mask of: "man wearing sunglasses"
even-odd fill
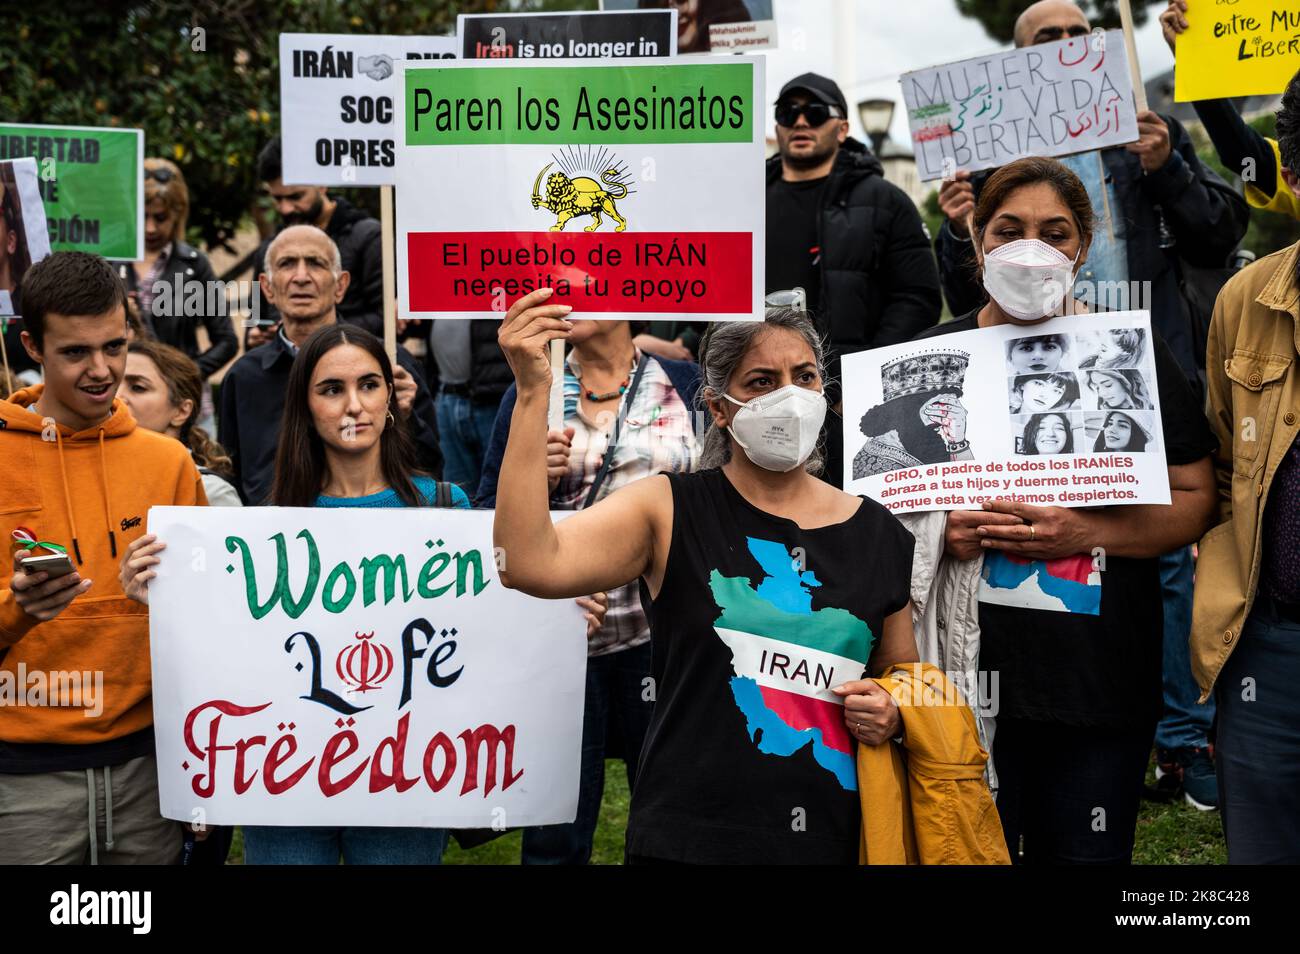
[[[882,165],[866,146],[849,136],[847,102],[837,83],[811,72],[792,79],[782,89],[775,108],[778,155],[767,161],[766,288],[768,292],[804,288],[806,307],[828,341],[827,398],[838,415],[840,408],[840,356],[906,340],[938,322],[941,306],[939,277],[921,217],[907,194],[884,179]],[[840,487],[843,456],[839,418],[832,414],[826,421],[826,465],[823,479]]]

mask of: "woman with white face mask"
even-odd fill
[[[700,406],[708,415],[699,471],[639,479],[555,525],[548,515],[546,423],[551,374],[546,343],[574,335],[568,306],[546,304],[546,288],[517,301],[504,320],[498,337],[516,377],[517,396],[497,486],[494,540],[506,555],[501,582],[535,596],[554,598],[638,582],[650,616],[655,707],[640,759],[628,824],[627,855],[630,862],[771,863],[854,863],[862,820],[855,768],[855,744],[878,746],[899,734],[901,715],[887,692],[865,676],[917,658],[910,621],[911,537],[881,505],[845,493],[816,478],[818,441],[827,406],[823,394],[821,341],[806,316],[786,309],[770,309],[766,321],[712,324],[700,348]],[[807,826],[790,824],[796,806]]]
[[[1194,541],[1208,528],[1216,507],[1210,454],[1215,445],[1200,406],[1166,345],[1157,335],[1152,342],[1172,503],[1066,509],[993,499],[981,510],[948,512],[944,523],[922,513],[903,518],[932,564],[913,568],[917,577],[956,579],[974,606],[941,606],[948,658],[977,658],[980,671],[998,674],[999,704],[991,752],[998,782],[998,807],[1011,856],[1027,863],[1127,863],[1131,858],[1143,780],[1161,707],[1163,606],[1158,557]],[[972,312],[923,333],[917,339],[1008,324],[1033,328],[1057,315],[1084,311],[1069,293],[1076,273],[1087,260],[1093,225],[1092,203],[1079,177],[1054,159],[1030,158],[1007,164],[988,177],[973,215],[973,238],[989,300]],[[1038,410],[1019,434],[1022,455],[1085,453],[1074,441],[1080,387],[1075,375],[1026,375],[1020,411]],[[1104,830],[1094,824],[1097,808],[1105,811]],[[961,635],[953,631],[957,619],[969,621]]]
[[[546,436],[550,510],[581,510],[630,483],[661,473],[687,473],[695,469],[699,455],[694,408],[699,388],[699,367],[692,361],[678,361],[652,355],[639,348],[626,321],[574,320],[563,375],[564,425]],[[585,864],[590,860],[602,799],[607,757],[623,756],[629,789],[635,789],[637,760],[654,707],[644,688],[651,675],[650,624],[643,609],[637,584],[632,582],[609,592],[609,605],[602,626],[589,637],[582,752],[577,816],[574,822],[523,829],[521,859],[523,864]],[[517,398],[513,385],[503,397],[486,453],[475,503],[482,508],[497,505],[499,473]]]

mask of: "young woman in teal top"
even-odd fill
[[[338,322],[317,332],[303,344],[290,371],[270,503],[279,506],[360,507],[429,507],[438,503],[438,481],[416,471],[414,448],[404,428],[396,425],[393,368],[380,340],[367,331]],[[245,859],[248,864],[337,864],[340,856],[349,864],[439,864],[447,839],[447,830],[423,828],[248,826],[244,828]],[[455,485],[444,485],[442,505],[469,509],[469,498]]]
[[[278,506],[360,507],[471,507],[466,493],[458,487],[417,472],[413,445],[404,428],[396,425],[393,368],[378,337],[354,326],[340,323],[320,330],[302,345],[290,373],[278,447],[271,503]],[[253,864],[337,864],[341,857],[348,864],[439,864],[448,836],[444,829],[367,827],[244,826],[245,863]],[[123,584],[130,595],[142,596],[162,545],[147,534],[123,563]],[[589,632],[598,627],[604,612],[604,594],[578,601],[587,611]]]

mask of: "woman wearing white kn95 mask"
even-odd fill
[[[1149,355],[1132,340],[1114,351],[1121,362],[1142,354],[1142,368],[1070,366],[1062,357],[1053,369],[1023,374],[1013,365],[1008,382],[1018,428],[1016,455],[1042,463],[1038,455],[1086,454],[1083,400],[1094,401],[1102,411],[1151,407],[1137,392],[1153,364],[1163,431],[1151,441],[1164,449],[1171,504],[1110,506],[1071,509],[995,498],[978,510],[909,514],[901,519],[916,539],[915,579],[935,581],[923,598],[914,587],[918,616],[930,622],[918,640],[922,656],[969,661],[965,679],[996,686],[987,708],[997,719],[990,747],[997,784],[997,804],[1010,856],[1028,864],[1127,864],[1131,859],[1143,782],[1162,705],[1162,669],[1168,658],[1160,557],[1195,542],[1210,526],[1216,511],[1212,434],[1194,392],[1164,341],[1153,334]],[[1075,273],[1086,263],[1093,234],[1093,204],[1080,177],[1056,160],[1034,157],[1004,165],[986,179],[973,214],[972,235],[989,300],[971,312],[924,332],[919,339],[1009,324],[1023,326],[1030,345],[1042,341],[1041,324],[1053,316],[1084,311],[1069,294]],[[1114,450],[1119,466],[1154,447],[1122,436]],[[1101,811],[1108,822],[1102,831],[1088,821]]]
[[[494,542],[509,555],[500,575],[504,585],[546,599],[639,581],[651,628],[655,705],[640,757],[626,832],[629,863],[856,863],[863,827],[859,749],[888,745],[903,734],[903,712],[874,677],[917,660],[910,611],[911,537],[882,505],[843,492],[817,478],[819,434],[826,409],[821,340],[805,314],[771,307],[764,320],[712,323],[700,346],[700,409],[707,421],[698,472],[656,474],[630,483],[562,521],[552,522],[547,509],[546,454],[549,340],[571,336],[570,307],[547,303],[549,288],[517,300],[502,323],[498,338],[515,375],[517,395],[497,488]],[[806,810],[807,826],[790,826],[790,805]]]

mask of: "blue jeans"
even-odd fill
[[[1261,594],[1243,627],[1240,640],[1218,676],[1215,689],[1219,716],[1216,743],[1216,760],[1221,810],[1230,864],[1300,864],[1300,697],[1295,690],[1300,681],[1300,620],[1278,616],[1270,600]]]
[[[587,864],[590,860],[603,792],[606,754],[615,751],[625,759],[629,789],[635,785],[636,767],[653,708],[653,702],[644,698],[651,666],[651,648],[648,642],[639,647],[588,658],[578,806],[575,822],[524,829],[520,862],[524,864]]]
[[[1156,730],[1155,744],[1158,749],[1203,748],[1208,745],[1208,734],[1216,712],[1213,700],[1202,705],[1198,701],[1200,690],[1191,672],[1189,643],[1191,622],[1194,567],[1189,546],[1163,556],[1159,559],[1163,599],[1163,713]]]
[[[473,498],[478,488],[484,457],[489,446],[499,404],[476,403],[464,396],[440,392],[436,398],[435,406],[440,445],[444,459],[443,479],[459,485]]]
[[[447,830],[424,828],[246,826],[243,830],[245,863],[251,865],[337,865],[341,856],[346,864],[365,865],[439,865],[447,842]]]

